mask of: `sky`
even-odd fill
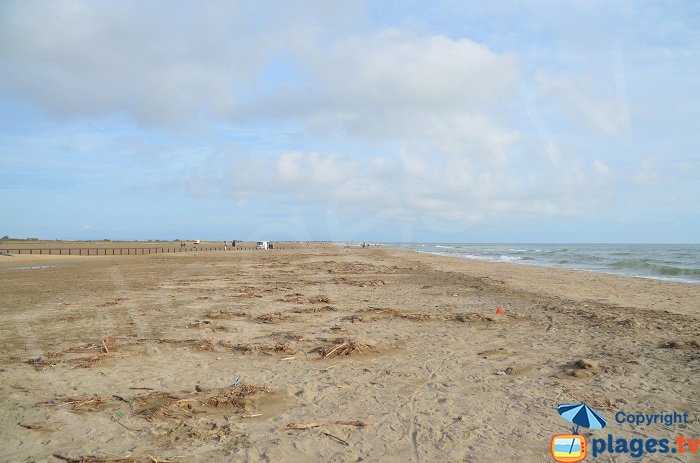
[[[357,1],[23,1],[0,1],[0,235],[54,239],[158,239],[482,242],[621,242],[698,243],[700,225],[700,3],[693,1]]]

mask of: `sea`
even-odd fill
[[[516,244],[428,243],[378,243],[384,246],[446,256],[487,261],[532,265],[555,268],[573,269],[631,276],[693,283],[700,284],[700,244]]]

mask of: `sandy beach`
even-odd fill
[[[616,438],[674,438],[680,434],[700,439],[700,285],[582,272],[473,261],[381,248],[303,246],[271,251],[201,252],[129,256],[0,255],[0,462],[80,461],[195,462],[263,461],[276,462],[548,462],[551,435],[568,432],[571,425],[557,414],[556,404],[586,402],[609,420],[605,431],[582,431],[589,438],[613,433]],[[656,427],[619,424],[612,418],[620,411],[631,413],[689,412],[690,423]],[[646,455],[644,461],[699,461],[700,454]],[[599,461],[629,461],[629,456],[606,457]]]

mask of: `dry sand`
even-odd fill
[[[700,438],[700,312],[700,286],[589,273],[477,262],[384,249],[306,246],[294,250],[193,253],[119,257],[0,256],[0,347],[0,461],[230,461],[311,462],[382,461],[548,462],[550,436],[568,431],[569,425],[556,412],[557,403],[587,402],[609,420],[609,428],[592,436],[673,438],[679,434]],[[618,426],[612,418],[617,413],[689,411],[691,424],[671,427]],[[698,461],[687,454],[670,457],[646,456],[643,461]],[[56,266],[47,268],[6,270],[23,266]]]

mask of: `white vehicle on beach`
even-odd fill
[[[260,250],[263,249],[269,249],[269,242],[267,241],[258,241],[256,244],[256,249]]]

